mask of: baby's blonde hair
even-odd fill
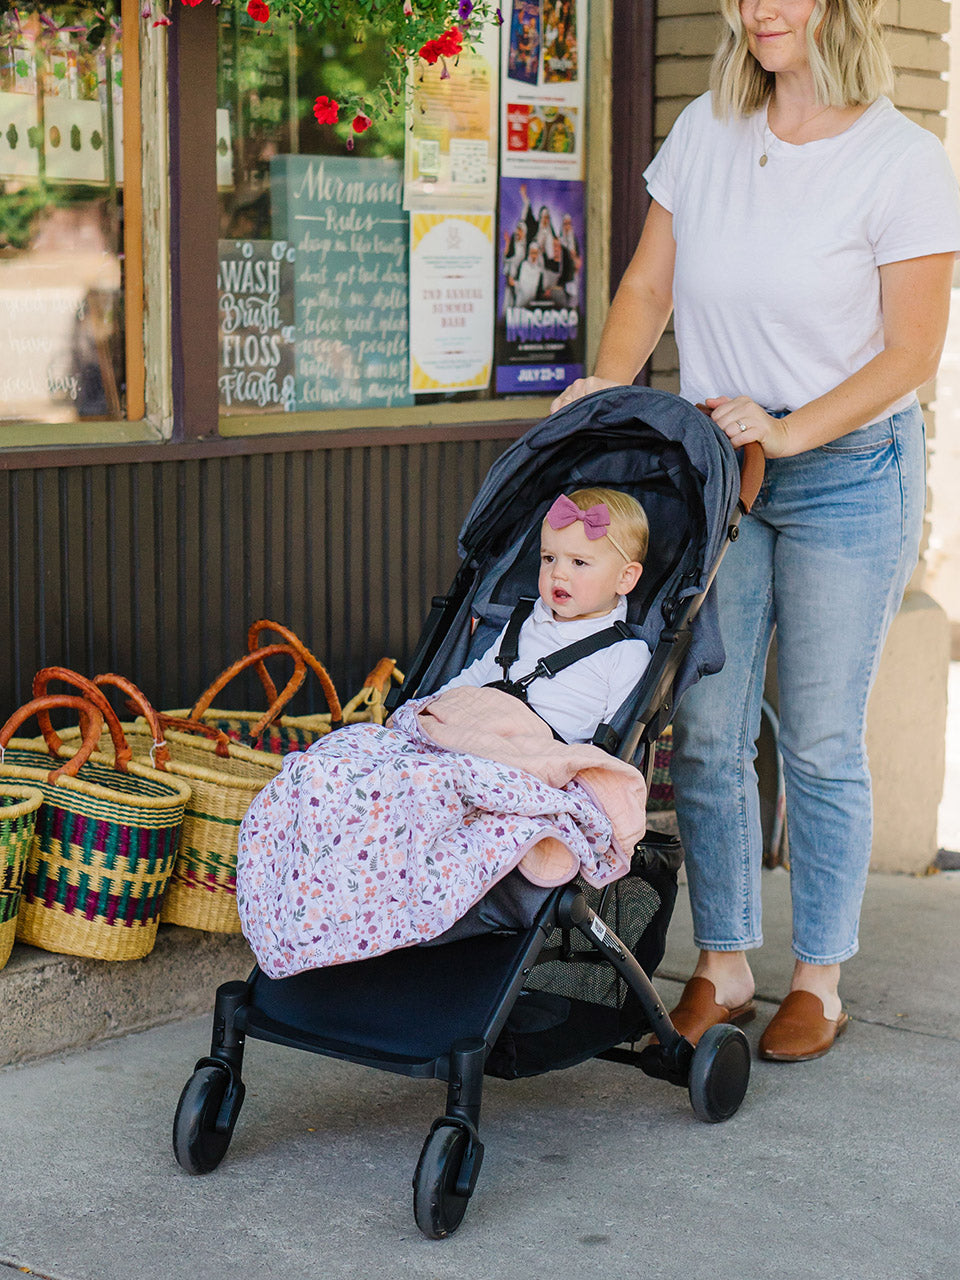
[[[604,503],[608,509],[611,517],[610,534],[630,560],[643,564],[647,552],[649,540],[649,525],[645,511],[638,501],[626,493],[606,488],[595,487],[577,490],[567,495],[582,512],[599,503]]]

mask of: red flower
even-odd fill
[[[266,23],[270,17],[270,11],[268,5],[262,0],[248,0],[246,10],[249,16],[256,21],[262,23]]]
[[[358,113],[352,121],[352,125],[353,131],[359,134],[367,130],[372,124],[372,120],[363,113]]]
[[[171,21],[166,15],[161,15],[157,20],[152,23],[153,27],[163,27],[171,25]]]
[[[419,51],[419,56],[430,65],[435,64],[440,57],[449,58],[457,58],[462,51],[463,43],[463,36],[458,27],[454,26],[443,33],[437,38],[426,42]]]
[[[182,3],[190,6],[191,7],[196,7],[202,0],[181,0]]]
[[[458,27],[453,26],[439,37],[440,53],[446,57],[455,58],[462,52],[463,42],[463,36]]]
[[[419,50],[419,57],[431,65],[435,64],[438,60],[440,56],[439,41],[434,39],[426,42]]]
[[[325,95],[317,96],[313,111],[319,124],[332,124],[337,123],[338,118],[339,104]],[[256,0],[250,0],[252,4]]]

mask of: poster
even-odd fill
[[[494,296],[493,278],[494,238],[493,214],[420,213],[411,217],[410,288],[410,390],[416,393],[445,392],[485,389],[489,382],[492,363]]]
[[[288,413],[296,408],[294,366],[294,249],[285,241],[261,240],[220,240],[218,248],[219,330],[219,399],[222,412],[281,410]]]
[[[497,183],[497,133],[499,94],[499,28],[487,23],[474,50],[465,49],[458,58],[455,71],[443,79],[443,64],[421,65],[415,73],[418,78],[416,99],[408,104],[406,130],[404,208],[410,211],[468,210],[489,212],[495,207]]]
[[[541,394],[556,392],[583,375],[585,355],[585,227],[583,183],[537,179],[502,178],[500,190],[500,240],[498,256],[498,300],[495,336],[496,388],[497,393],[537,392]]]
[[[506,177],[536,177],[572,180],[584,179],[585,115],[584,86],[586,70],[587,0],[512,0],[504,7],[505,29],[510,35],[504,42],[501,60],[501,174]]]
[[[295,394],[297,410],[398,406],[414,403],[409,391],[408,308],[408,217],[401,208],[402,166],[398,160],[280,154],[270,160],[271,217],[274,237],[288,241],[294,250],[294,323],[296,331]]]

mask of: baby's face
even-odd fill
[[[538,586],[541,599],[557,620],[572,620],[602,617],[617,606],[619,595],[624,591],[625,572],[629,567],[619,553],[605,536],[592,540],[587,538],[583,522],[578,519],[562,529],[554,530],[545,519],[541,531],[541,563]],[[635,576],[625,590],[633,585]]]

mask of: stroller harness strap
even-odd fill
[[[628,627],[622,620],[540,659],[532,671],[516,680],[511,680],[509,673],[518,656],[520,632],[523,624],[530,615],[535,605],[535,599],[522,596],[511,615],[496,660],[502,671],[502,679],[487,687],[499,688],[527,703],[527,687],[537,678],[550,678],[581,660],[622,640],[634,638]]]

